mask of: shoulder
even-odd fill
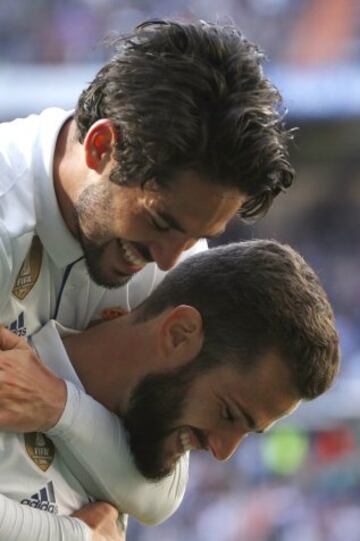
[[[25,118],[18,118],[10,122],[0,123],[0,197],[14,186],[18,179],[22,178],[26,175],[30,176],[36,173],[43,154],[49,149],[46,156],[49,160],[52,155],[51,148],[55,146],[59,130],[63,124],[73,113],[57,108],[48,108],[38,115],[33,114]]]

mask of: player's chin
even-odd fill
[[[147,477],[150,481],[158,482],[172,475],[176,468],[176,463],[175,463],[170,466],[165,466],[150,473]]]
[[[157,482],[171,475],[175,470],[178,460],[173,460],[175,459],[165,461],[160,459],[154,460],[144,460],[142,461],[136,460],[137,467],[144,477],[151,481]]]
[[[98,285],[109,289],[113,288],[117,288],[125,285],[132,278],[133,274],[127,274],[113,269],[109,269],[105,268],[98,264],[87,263],[88,272],[92,280]]]

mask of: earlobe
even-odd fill
[[[192,306],[184,305],[180,305],[172,310],[167,316],[163,326],[164,340],[164,353],[167,359],[168,366],[172,368],[188,362],[196,357],[201,349],[203,341],[203,331],[202,318],[198,310]]]
[[[111,120],[107,119],[100,119],[91,126],[86,135],[84,142],[84,147],[86,164],[89,168],[99,172],[101,172],[108,160],[111,156],[116,133],[115,128]]]

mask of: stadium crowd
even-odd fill
[[[359,4],[353,0],[295,0],[224,0],[220,2],[213,0],[124,0],[120,2],[113,0],[37,0],[28,3],[23,0],[2,0],[0,14],[0,46],[2,54],[0,61],[54,64],[103,61],[106,54],[101,47],[95,45],[101,43],[104,37],[114,31],[125,32],[146,18],[162,18],[168,16],[177,16],[187,20],[196,19],[232,21],[241,27],[249,39],[256,40],[265,49],[271,62],[309,65],[337,61],[351,61],[359,57]],[[309,43],[308,36],[314,28],[320,29]]]

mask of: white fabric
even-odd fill
[[[53,182],[53,157],[59,130],[72,113],[51,107],[40,114],[0,125],[0,322],[18,334],[25,336],[32,334],[53,317],[60,297],[57,318],[62,324],[75,329],[84,329],[92,320],[100,318],[102,309],[116,305],[130,311],[148,296],[164,275],[154,264],[149,264],[124,287],[114,290],[107,290],[95,284],[89,279],[82,256],[81,247],[68,231],[58,208]],[[71,415],[71,399],[60,424],[52,435],[64,457],[61,468],[58,454],[48,473],[53,469],[58,495],[64,494],[63,508],[75,509],[85,495],[72,473],[83,472],[82,482],[88,478],[94,493],[109,494],[108,499],[116,501],[126,495],[129,512],[149,523],[160,522],[181,503],[187,472],[187,464],[170,480],[167,493],[154,484],[146,485],[131,464],[127,443],[118,420],[78,388],[68,395],[77,397],[76,415]],[[99,435],[93,432],[101,427],[102,449],[108,453],[107,464],[113,465],[113,457],[117,457],[116,471],[125,479],[123,496],[120,483],[116,489],[110,484],[101,487],[100,479],[95,474],[99,465],[93,457],[78,451],[93,446]],[[21,298],[14,296],[14,286],[19,284],[19,272],[32,252],[31,248],[34,237],[39,237],[42,254],[38,277],[33,280],[33,287]],[[16,460],[25,453],[20,435],[11,435],[7,441],[14,455],[10,460],[7,452],[1,452],[15,480],[21,470],[21,485],[10,490],[10,477],[5,483],[10,495],[19,495],[25,483],[25,470],[15,468]],[[61,296],[59,292],[66,267],[74,262]],[[201,241],[181,257],[206,249],[206,241]],[[68,488],[75,498],[66,503]],[[63,489],[60,473],[66,471]],[[109,469],[109,481],[113,479]],[[69,431],[66,435],[61,427]]]
[[[181,502],[185,491],[188,474],[188,455],[184,455],[178,464],[174,473],[159,483],[146,483],[135,467],[126,442],[126,436],[118,417],[109,411],[83,392],[83,388],[70,362],[58,332],[66,333],[70,332],[54,321],[51,321],[32,338],[33,345],[44,362],[63,379],[67,380],[68,398],[65,410],[57,425],[47,432],[66,464],[90,495],[96,499],[109,501],[120,510],[134,516],[143,523],[155,524],[164,520],[174,512]]]
[[[70,362],[57,330],[65,330],[52,320],[32,338],[33,346],[46,364],[60,376],[66,379],[68,394],[67,404],[60,420],[47,434],[55,445],[53,460],[44,472],[32,458],[25,442],[27,435],[0,431],[0,539],[35,541],[59,541],[63,540],[86,541],[87,529],[69,519],[62,521],[62,517],[50,518],[48,514],[60,515],[72,513],[93,499],[109,501],[122,512],[130,513],[146,524],[155,524],[163,520],[176,510],[184,495],[188,474],[188,453],[180,460],[173,475],[158,483],[147,483],[136,470],[126,443],[126,438],[119,419],[83,392],[83,388]],[[17,537],[8,537],[7,533],[12,522]],[[43,436],[39,433],[40,443]]]
[[[49,108],[39,115],[32,115],[25,119],[18,119],[12,122],[0,124],[0,274],[2,282],[0,294],[0,323],[11,327],[20,334],[31,335],[54,316],[65,267],[84,255],[79,244],[68,231],[58,208],[53,181],[53,156],[58,135],[63,123],[71,117],[71,113],[55,108]],[[75,329],[84,329],[91,320],[99,318],[102,308],[117,305],[129,311],[147,297],[164,274],[154,263],[148,264],[125,286],[116,290],[107,290],[95,284],[89,279],[83,258],[72,267],[62,294],[56,319],[66,326]],[[43,249],[41,271],[31,291],[20,301],[12,293],[21,265],[29,252],[34,235],[39,236]],[[206,248],[206,241],[200,241],[182,257]],[[16,323],[21,315],[23,320],[21,330]]]
[[[61,517],[56,515],[67,515],[78,509],[89,502],[88,494],[67,466],[61,456],[55,450],[47,470],[43,471],[34,458],[34,454],[29,444],[29,435],[36,442],[39,452],[43,451],[43,456],[48,456],[48,448],[42,434],[27,435],[0,431],[0,539],[12,541],[58,541],[65,540],[83,541],[90,539],[88,527],[83,523],[67,517]]]
[[[59,516],[48,513],[40,513],[32,508],[21,505],[14,501],[0,494],[0,539],[3,541],[91,541],[92,538],[90,530],[87,525],[78,519],[64,516]]]

